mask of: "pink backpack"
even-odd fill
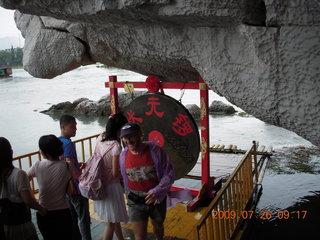
[[[114,145],[115,144],[111,144],[109,148],[107,149],[103,155],[101,155],[95,151],[95,153],[87,160],[86,165],[85,171],[80,175],[79,180],[79,189],[81,193],[81,195],[89,199],[96,200],[100,200],[104,198],[106,193],[105,192],[105,185],[107,184],[106,179],[107,178],[105,174],[106,171],[104,167],[104,163],[103,158],[105,154],[111,150]]]

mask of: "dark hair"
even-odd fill
[[[111,115],[106,125],[106,130],[103,136],[102,141],[111,140],[117,140],[117,133],[121,128],[122,126],[128,122],[127,118],[122,114],[120,113],[116,113],[118,114]]]
[[[60,117],[60,126],[64,124],[67,124],[73,121],[76,121],[74,117],[70,115],[65,115],[67,114],[63,115]]]
[[[45,135],[40,137],[39,142],[39,147],[41,151],[42,151],[44,155],[49,155],[54,158],[57,158],[63,154],[63,144],[56,136],[51,134],[52,135]]]
[[[2,185],[4,182],[6,187],[6,180],[7,176],[9,176],[14,167],[12,161],[13,157],[12,150],[11,146],[9,142],[6,138],[2,137],[0,137],[0,189]]]

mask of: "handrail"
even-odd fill
[[[245,208],[254,188],[257,183],[258,175],[258,171],[256,153],[256,145],[253,141],[253,146],[247,151],[237,167],[214,199],[209,206],[206,211],[200,219],[195,227],[195,239],[211,239],[230,239],[240,220],[244,218]],[[84,162],[87,156],[91,156],[93,151],[92,140],[97,138],[99,134],[76,140],[73,143],[81,145],[81,161]],[[14,161],[18,161],[19,167],[22,169],[26,168],[22,162],[23,159],[28,158],[28,168],[30,168],[35,160],[41,160],[41,155],[40,151],[30,153],[18,156],[13,158]],[[37,190],[33,179],[32,178],[31,186],[33,191],[37,193]],[[252,170],[252,164],[254,164],[254,170]],[[87,155],[85,149],[89,150]],[[229,213],[229,217],[225,215]]]
[[[92,141],[92,139],[96,139],[100,134],[96,134],[88,137],[83,138],[73,141],[75,144],[80,143],[81,143],[81,157],[82,157],[81,161],[84,162],[85,162],[87,158],[91,156],[92,156],[93,152]],[[85,150],[85,144],[84,144],[86,140],[88,140],[88,144],[89,154],[88,156],[84,153],[86,153]]]
[[[37,151],[17,156],[13,158],[13,162],[18,161],[18,167],[26,171],[30,168],[35,161],[38,161],[42,159],[40,151]],[[92,140],[97,138],[100,134],[96,134],[91,136],[79,139],[73,141],[75,144],[77,150],[77,144],[81,143],[81,154],[77,156],[81,156],[81,162],[85,162],[88,157],[92,155],[93,151],[92,142]],[[34,192],[38,192],[35,186],[34,179],[32,179],[31,182],[31,187]],[[27,158],[28,160],[28,164],[29,165],[25,166],[22,161]],[[90,154],[86,154],[86,149],[88,149]],[[88,140],[88,144],[84,144],[87,142]]]
[[[257,176],[258,172],[256,156],[256,144],[254,141],[252,147],[246,153],[237,167],[207,209],[200,219],[195,227],[195,239],[225,240],[231,238],[241,219],[248,219],[253,212],[249,211],[244,211],[257,182]],[[254,171],[252,171],[252,162],[254,165]]]

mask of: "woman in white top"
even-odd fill
[[[36,176],[39,188],[39,203],[43,206],[48,209],[48,213],[44,217],[37,213],[37,221],[39,229],[45,240],[50,239],[72,239],[72,224],[71,215],[66,197],[66,191],[67,183],[71,175],[72,165],[58,158],[63,154],[62,142],[54,135],[47,135],[41,137],[39,140],[39,146],[42,155],[45,159],[41,161],[37,161],[31,168],[28,173],[29,179],[31,179]]]
[[[120,130],[123,125],[127,123],[127,119],[121,114],[115,114],[110,116],[106,126],[106,131],[99,136],[97,140],[95,151],[101,155],[104,155],[104,163],[107,179],[105,189],[106,187],[106,197],[102,200],[94,200],[94,211],[106,224],[105,230],[103,234],[103,240],[112,240],[115,232],[117,239],[122,240],[123,238],[120,222],[128,222],[128,217],[124,199],[124,193],[120,181],[119,155],[121,151],[120,138]]]
[[[14,167],[12,162],[13,156],[13,152],[9,142],[5,137],[0,137],[0,207],[6,208],[0,210],[1,211],[7,211],[8,216],[4,218],[0,224],[0,239],[15,240],[34,239],[38,239],[36,230],[31,220],[31,213],[29,207],[39,210],[42,214],[46,214],[46,210],[36,202],[31,190],[27,175],[23,170]]]

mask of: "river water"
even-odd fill
[[[263,122],[251,116],[243,117],[237,114],[230,116],[210,116],[210,144],[236,144],[238,148],[245,149],[249,148],[253,140],[259,141],[260,145],[271,146],[276,152],[269,162],[269,166],[262,183],[263,187],[262,195],[258,204],[256,214],[267,211],[273,214],[271,219],[255,219],[249,239],[299,239],[299,235],[309,240],[308,236],[319,236],[320,212],[320,152],[309,142],[292,132]],[[45,134],[52,134],[59,135],[59,120],[39,112],[59,102],[67,101],[71,102],[81,97],[85,97],[95,101],[110,92],[104,86],[104,82],[108,80],[108,75],[118,75],[118,81],[145,81],[145,76],[125,70],[102,68],[98,68],[94,65],[89,65],[72,71],[51,79],[41,79],[32,77],[25,71],[21,69],[14,69],[12,77],[0,79],[0,136],[4,136],[11,142],[15,156],[31,152],[37,150],[37,144],[39,137]],[[102,132],[106,122],[105,118],[84,117],[77,119],[78,125],[77,138],[82,138]],[[199,106],[199,93],[194,90],[165,90],[166,94],[181,100],[184,105],[194,103]],[[210,91],[209,105],[213,100],[219,100],[228,103],[225,99]],[[283,210],[287,210],[292,213],[289,219],[279,219],[279,214]],[[298,219],[297,214],[306,214],[306,217]],[[240,108],[234,107],[240,112]]]

